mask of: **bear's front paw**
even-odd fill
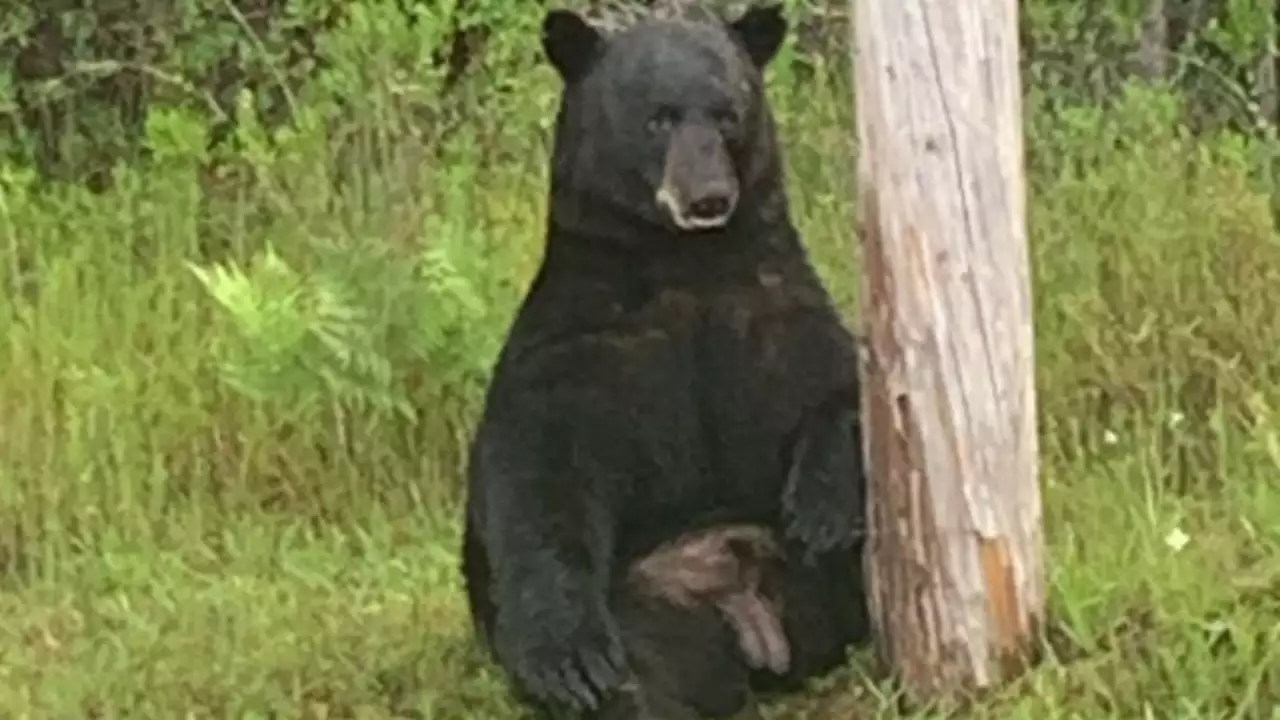
[[[809,497],[803,491],[796,493],[790,493],[784,503],[789,516],[786,535],[803,543],[811,555],[822,554],[837,549],[847,548],[865,531],[865,521],[856,516],[851,498],[837,498],[833,500],[829,495],[820,499],[816,493]],[[796,488],[803,488],[805,484],[798,484]]]
[[[565,599],[563,593],[557,593],[562,599],[559,606],[551,606],[551,598],[533,596],[530,601],[499,615],[494,634],[498,653],[523,689],[541,700],[563,703],[579,712],[597,709],[605,697],[620,685],[626,671],[626,662],[619,635],[607,610],[588,601],[575,602]]]
[[[783,508],[788,517],[787,535],[802,542],[811,555],[848,547],[866,532],[865,479],[860,445],[847,417],[843,422],[834,423],[801,440],[792,462],[783,497]]]

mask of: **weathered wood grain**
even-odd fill
[[[994,686],[1026,666],[1043,617],[1045,596],[1035,403],[1032,309],[1025,211],[1016,0],[853,0],[860,232],[864,250],[864,310],[869,346],[865,404],[867,451],[873,476],[868,563],[872,609],[883,657],[912,697],[933,698]]]

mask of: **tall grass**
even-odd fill
[[[391,55],[413,55],[425,41],[380,18],[381,3],[366,2],[363,19],[333,34],[325,79],[294,99],[297,122],[276,134],[244,121],[228,149],[208,158],[206,121],[179,109],[153,111],[148,122],[149,160],[120,167],[108,192],[39,183],[21,166],[0,167],[0,615],[0,716],[15,718],[520,718],[498,675],[472,646],[456,571],[461,456],[492,359],[542,250],[547,134],[557,84],[529,52],[538,10],[514,14],[500,64],[460,91],[472,119],[442,136],[405,99],[434,93],[430,79],[386,70]],[[1280,354],[1279,238],[1272,222],[1267,169],[1274,146],[1232,135],[1191,137],[1171,91],[1133,86],[1115,106],[1028,112],[1038,372],[1054,628],[1051,660],[976,712],[990,716],[1280,718]],[[852,106],[846,68],[801,62],[788,48],[768,78],[782,128],[796,217],[819,269],[857,326],[858,255],[853,216]],[[771,718],[895,716],[895,702],[854,660],[848,670],[766,711]]]

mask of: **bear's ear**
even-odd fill
[[[781,3],[766,6],[753,6],[731,24],[731,28],[739,38],[755,66],[762,69],[773,59],[785,38],[789,26],[782,12]]]
[[[558,9],[548,11],[544,18],[542,26],[542,44],[545,55],[565,82],[570,82],[584,75],[600,48],[602,38],[598,31],[590,25],[578,14],[569,10]]]

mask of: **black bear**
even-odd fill
[[[543,50],[564,85],[554,135],[546,245],[542,262],[498,358],[470,453],[462,568],[475,625],[522,695],[543,709],[567,708],[589,717],[626,719],[728,716],[740,710],[752,692],[786,689],[840,664],[850,643],[865,640],[868,631],[860,565],[865,513],[856,344],[811,264],[791,219],[775,126],[761,78],[789,29],[778,7],[755,7],[731,21],[705,13],[646,18],[608,35],[568,10],[549,10],[543,22]],[[778,558],[756,557],[748,589],[702,595],[688,576],[672,582],[688,591],[652,592],[663,583],[644,574],[674,542],[697,548],[697,531],[731,526],[764,529],[779,547]],[[780,650],[768,614],[781,626],[786,648]]]

